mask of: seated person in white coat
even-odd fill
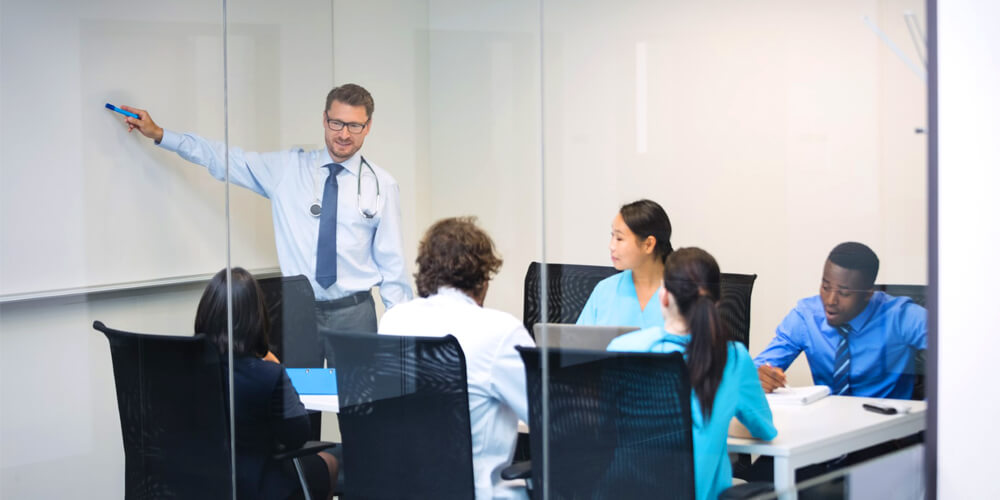
[[[492,498],[527,498],[523,481],[502,481],[500,471],[511,462],[516,444],[518,419],[528,421],[524,366],[514,346],[534,346],[533,341],[519,320],[508,313],[483,307],[490,279],[499,269],[502,262],[489,235],[476,226],[473,218],[449,218],[437,222],[428,229],[418,247],[416,282],[420,298],[395,306],[384,314],[379,326],[380,334],[424,336],[455,335],[466,357],[476,496],[480,500]]]
[[[622,206],[612,223],[609,248],[612,265],[621,272],[599,282],[588,299],[577,321],[580,325],[632,326],[638,329],[661,326],[664,322],[657,298],[664,270],[664,262],[672,250],[670,240],[672,229],[668,216],[660,205],[650,200],[643,199]]]

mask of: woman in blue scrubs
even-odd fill
[[[622,272],[600,281],[591,294],[576,322],[582,325],[631,326],[638,328],[646,328],[663,324],[663,318],[656,296],[661,284],[665,260],[672,250],[670,239],[672,230],[670,221],[662,206],[650,200],[642,199],[622,206],[612,223],[611,240],[609,246],[612,265]]]
[[[683,353],[688,367],[691,386],[691,409],[696,499],[701,500],[714,499],[732,483],[732,473],[727,450],[727,435],[730,422],[735,416],[755,438],[770,440],[776,436],[772,415],[756,372],[756,368],[745,347],[740,342],[728,341],[722,327],[716,304],[720,295],[720,271],[715,259],[705,251],[697,248],[682,248],[671,254],[667,259],[663,279],[664,285],[654,306],[663,310],[664,321],[657,326],[626,334],[614,339],[607,349],[613,351]]]

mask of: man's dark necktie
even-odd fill
[[[850,378],[850,369],[851,359],[848,338],[851,328],[848,324],[836,326],[841,338],[838,345],[834,362],[833,383],[831,390],[832,394],[837,395],[851,395]]]
[[[337,281],[337,218],[338,184],[336,176],[343,167],[339,164],[333,163],[323,166],[331,171],[325,184],[320,219],[316,260],[316,281],[324,288],[328,288]]]

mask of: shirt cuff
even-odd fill
[[[180,143],[182,139],[182,135],[163,128],[163,136],[158,146],[162,148],[173,152],[177,152],[180,146]]]

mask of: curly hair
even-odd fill
[[[415,276],[418,292],[421,297],[427,297],[436,293],[441,286],[456,288],[467,293],[478,294],[500,268],[503,261],[496,251],[494,243],[488,234],[477,226],[475,217],[457,217],[443,219],[433,224],[426,232],[418,247],[417,270]]]

